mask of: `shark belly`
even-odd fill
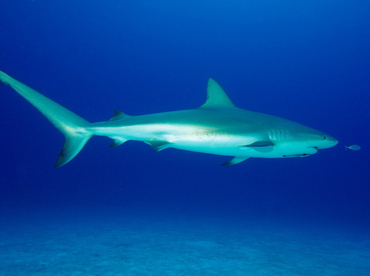
[[[240,146],[250,144],[261,139],[266,136],[265,132],[247,133],[241,133],[239,124],[234,127],[230,120],[229,124],[219,123],[215,123],[207,116],[201,116],[204,112],[197,110],[182,111],[163,113],[132,117],[127,118],[119,122],[115,122],[112,124],[104,122],[100,123],[95,123],[92,129],[95,135],[107,136],[117,141],[124,142],[130,140],[141,141],[150,145],[157,151],[169,148],[219,155],[230,156],[263,157],[264,153],[255,152],[253,149],[241,149]],[[190,119],[196,115],[196,119]]]

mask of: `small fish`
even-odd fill
[[[354,144],[356,145],[347,146],[349,147],[345,146],[345,150],[349,149],[355,151],[357,151],[361,149],[361,146]]]

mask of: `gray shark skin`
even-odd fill
[[[114,140],[112,146],[118,146],[129,140],[142,141],[152,146],[157,151],[169,148],[234,157],[229,161],[223,164],[224,166],[236,164],[251,157],[270,158],[304,157],[312,155],[320,149],[331,148],[339,142],[331,136],[295,122],[274,116],[242,109],[236,107],[222,88],[214,79],[208,79],[207,102],[197,109],[168,112],[136,116],[130,116],[116,110],[112,119],[103,122],[91,123],[36,91],[0,71],[0,79],[3,84],[8,84],[19,94],[35,107],[58,129],[65,135],[65,143],[56,163],[55,168],[63,166],[74,158],[93,135],[106,136]]]

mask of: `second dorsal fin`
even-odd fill
[[[108,120],[108,122],[118,120],[124,117],[128,116],[128,115],[118,110],[114,110],[114,116]]]

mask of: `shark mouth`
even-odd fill
[[[311,155],[312,154],[304,153],[302,154],[300,154],[286,155],[281,156],[285,158],[294,157],[306,157]]]
[[[308,149],[309,153],[296,154],[288,155],[283,155],[282,157],[286,158],[293,157],[307,157],[317,152],[319,148],[317,147],[308,147]]]

